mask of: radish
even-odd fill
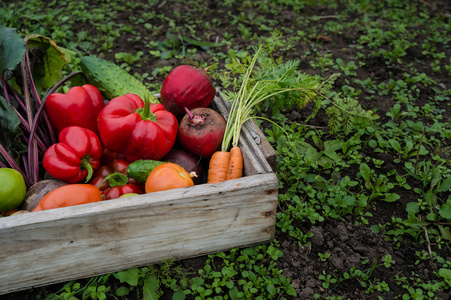
[[[187,107],[186,109],[187,114],[182,119],[179,124],[178,137],[179,142],[182,148],[200,157],[209,157],[216,151],[220,149],[226,126],[226,121],[222,115],[210,108],[196,108],[190,111]]]
[[[216,93],[215,88],[206,69],[197,68],[189,65],[180,65],[175,68],[168,74],[163,83],[160,94],[160,101],[168,111],[172,112],[177,117],[182,117],[185,113],[184,108],[186,107],[190,109],[201,107],[209,107]]]
[[[174,163],[184,168],[188,173],[195,172],[196,176],[192,177],[194,184],[199,184],[203,182],[204,173],[204,169],[199,157],[198,157],[191,153],[181,149],[172,148],[169,153],[162,158],[161,161]]]

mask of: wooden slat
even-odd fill
[[[90,204],[14,216],[2,219],[0,223],[0,294],[17,290],[113,272],[125,269],[159,262],[166,258],[185,258],[213,253],[227,249],[267,242],[273,239],[277,199],[277,179],[273,173],[268,173],[212,185],[212,184],[142,195],[124,199],[118,199]]]

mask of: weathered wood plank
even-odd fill
[[[261,162],[266,168],[265,170],[269,171],[276,172],[277,168],[277,154],[271,144],[269,143],[264,134],[257,125],[254,120],[250,120],[244,124],[244,131],[250,133],[246,137],[251,145],[253,144],[260,149],[262,155],[261,157],[265,160]],[[265,166],[269,165],[270,169]]]
[[[273,238],[277,197],[277,179],[273,173],[245,177],[219,184],[200,186],[137,196],[126,200],[118,199],[92,204],[3,218],[0,223],[0,294],[22,289],[112,272],[159,262],[166,258],[186,258],[269,241]]]

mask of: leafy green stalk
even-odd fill
[[[55,135],[51,123],[43,110],[46,98],[49,94],[41,101],[40,94],[43,88],[54,87],[49,91],[53,92],[74,75],[72,74],[58,83],[57,82],[61,77],[61,67],[70,61],[72,52],[58,47],[53,41],[40,35],[31,35],[24,38],[12,28],[6,28],[0,25],[0,81],[1,85],[0,94],[0,138],[2,142],[0,167],[12,167],[22,174],[28,187],[39,180],[39,157],[43,155],[49,145],[55,142]],[[14,77],[22,79],[22,88],[17,92],[9,83]],[[32,59],[43,63],[32,66]],[[35,48],[43,51],[30,51]],[[35,80],[34,75],[39,78]]]
[[[261,45],[253,59],[249,68],[245,71],[244,75],[244,79],[242,83],[237,97],[233,103],[230,112],[226,126],[223,141],[221,148],[222,151],[228,151],[231,142],[233,146],[237,146],[240,132],[243,123],[245,118],[247,118],[245,109],[246,105],[247,87],[248,82],[257,59],[258,55],[262,48]]]
[[[297,61],[289,61],[283,64],[274,60],[270,59],[271,63],[269,66],[262,54],[272,55],[267,49],[260,45],[246,68],[237,58],[228,68],[235,68],[235,73],[242,69],[242,79],[235,80],[234,84],[239,83],[240,88],[237,93],[230,92],[225,95],[233,99],[221,148],[222,151],[228,151],[231,146],[233,147],[238,145],[241,129],[244,123],[249,120],[255,118],[253,115],[255,109],[265,101],[284,93],[295,92],[295,96],[302,100],[302,107],[320,92],[316,89],[300,81],[303,77],[296,73],[295,69],[299,62]],[[257,61],[261,63],[260,69],[256,71],[255,68]]]

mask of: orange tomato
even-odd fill
[[[40,201],[36,207],[32,212],[38,211],[57,208],[101,201],[102,199],[102,194],[98,188],[90,184],[69,184],[55,189],[45,195]]]
[[[146,181],[145,185],[145,189],[146,193],[148,193],[178,188],[193,186],[194,184],[189,173],[182,167],[174,163],[165,163],[156,167],[149,175]]]

